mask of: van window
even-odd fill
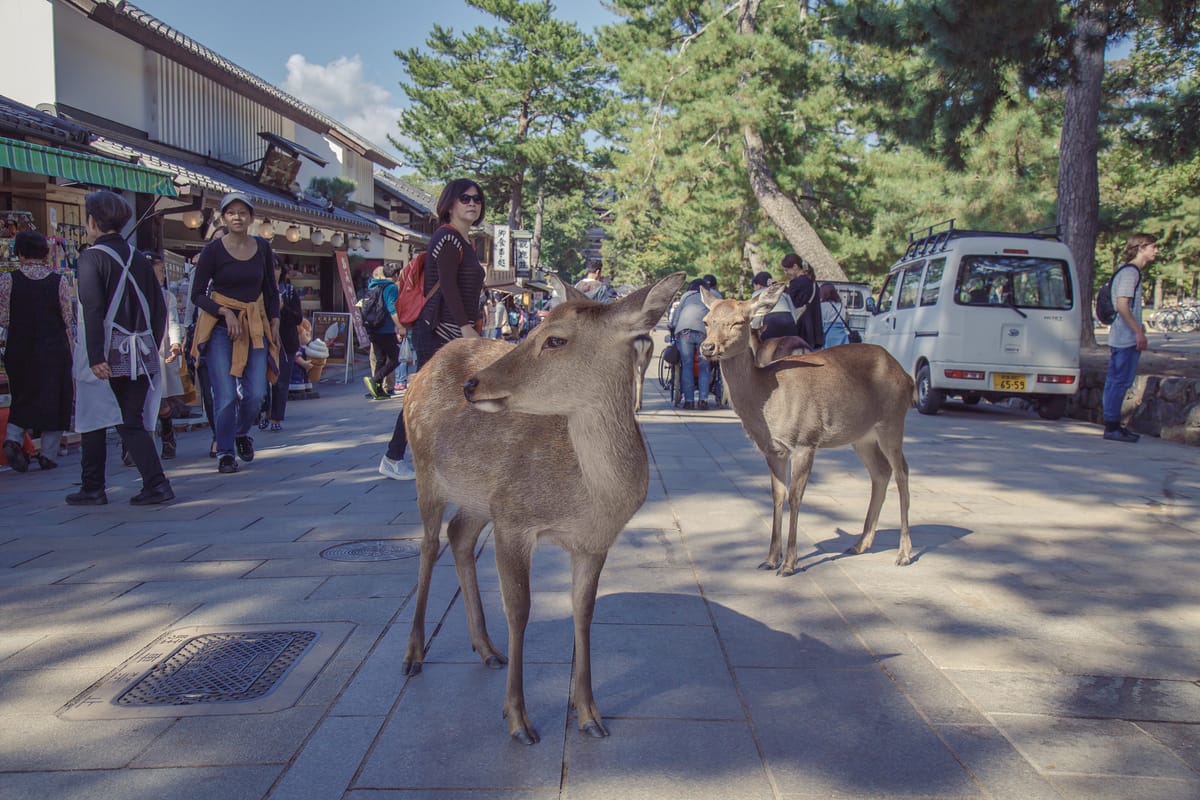
[[[1073,289],[1067,264],[1064,260],[1022,256],[987,255],[963,257],[960,263],[956,289],[957,303],[967,305],[1016,305],[1023,308],[1064,310],[1073,308]]]
[[[893,303],[893,298],[899,278],[901,273],[897,272],[888,276],[880,292],[879,300],[876,311],[879,313],[891,311]]]
[[[840,293],[842,298],[843,304],[846,309],[862,309],[864,306],[863,292],[853,289],[843,289]]]
[[[919,262],[905,267],[902,273],[903,277],[900,287],[897,303],[897,309],[910,308],[916,306],[921,275],[925,262]]]
[[[940,294],[940,286],[944,272],[946,260],[944,257],[931,260],[926,271],[920,299],[920,306],[926,306],[936,305]]]

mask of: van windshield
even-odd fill
[[[957,303],[963,305],[1005,305],[1036,309],[1071,309],[1073,305],[1073,289],[1067,264],[1064,260],[1012,255],[964,256],[960,263],[955,295]]]

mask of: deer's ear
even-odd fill
[[[701,285],[699,288],[701,299],[706,308],[711,309],[714,304],[719,301],[720,298],[710,292],[705,286]]]
[[[549,284],[554,288],[555,294],[560,302],[575,300],[584,300],[588,299],[586,295],[564,281],[556,274],[551,274],[548,279]]]
[[[756,296],[752,300],[749,307],[749,316],[763,315],[773,308],[779,300],[786,288],[783,284],[773,284],[762,291]]]
[[[664,278],[654,285],[639,289],[611,305],[612,310],[622,315],[629,315],[630,328],[642,333],[656,325],[666,311],[672,300],[686,279],[686,272],[676,272]]]

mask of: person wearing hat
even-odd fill
[[[789,295],[784,291],[773,308],[764,316],[760,336],[762,340],[798,335],[794,314],[794,308]],[[775,282],[769,272],[761,271],[752,278],[752,297],[756,296]]]
[[[222,198],[219,209],[228,233],[205,246],[197,259],[192,288],[192,300],[199,312],[192,348],[193,356],[206,358],[213,397],[214,427],[219,473],[233,473],[239,469],[236,457],[248,463],[255,457],[253,441],[249,434],[274,376],[267,371],[279,350],[280,300],[275,276],[273,252],[266,240],[249,234],[254,212],[252,200],[242,192],[230,192]]]

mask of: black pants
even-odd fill
[[[418,321],[410,331],[411,342],[415,353],[414,367],[409,377],[418,370],[447,342],[434,334],[432,329],[426,322]],[[391,438],[388,445],[386,456],[393,461],[397,461],[403,458],[407,448],[407,438],[404,420],[403,409],[401,409]]]
[[[281,347],[278,355],[279,373],[275,382],[269,386],[267,396],[264,401],[263,411],[267,413],[269,420],[281,422],[285,419],[285,414],[293,362],[296,352],[288,352]]]
[[[383,380],[395,370],[399,364],[399,343],[394,332],[370,335],[371,346],[375,348],[376,358],[376,368],[372,377],[376,385],[381,385]]]
[[[134,380],[113,377],[108,382],[117,400],[123,421],[116,429],[126,450],[134,462],[141,476],[144,489],[155,489],[167,483],[151,433],[143,427],[142,413],[149,387],[149,379],[145,377]],[[82,489],[89,492],[103,490],[106,485],[106,429],[84,432],[81,436],[82,452],[81,457]]]

